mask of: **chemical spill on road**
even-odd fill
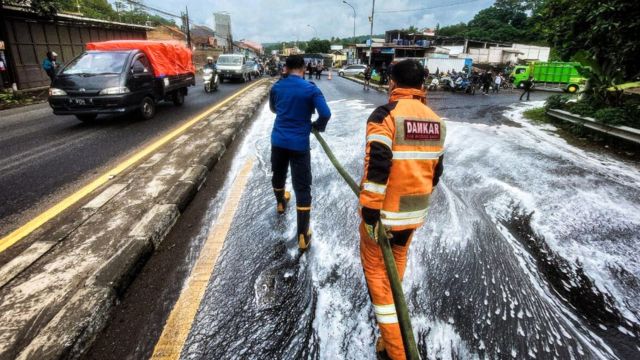
[[[522,118],[522,105],[495,114],[483,107],[439,111],[448,121],[444,176],[432,198],[427,224],[418,232],[412,244],[404,285],[419,348],[424,358],[529,358],[546,359],[637,358],[640,354],[638,319],[640,287],[640,172],[631,165],[573,147],[554,134],[552,127],[531,124]],[[357,199],[336,172],[316,142],[312,140],[313,197],[312,224],[314,235],[311,250],[300,257],[295,246],[295,210],[278,218],[270,180],[270,131],[274,117],[265,106],[247,135],[239,158],[249,153],[258,159],[181,357],[186,358],[316,359],[374,359],[376,329],[359,257]],[[346,100],[352,84],[337,81],[333,87],[322,87],[334,113],[324,136],[342,163],[355,178],[361,177],[366,118],[376,106],[385,102],[383,95],[370,95],[364,100]],[[455,99],[444,97],[431,102],[434,109]],[[217,199],[213,201],[209,217],[215,220]],[[492,121],[497,116],[506,120],[503,124]]]

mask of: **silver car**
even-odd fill
[[[359,64],[361,65],[349,65],[342,68],[337,72],[341,76],[349,75],[347,76],[363,75],[367,65],[363,65]]]

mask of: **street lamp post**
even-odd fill
[[[315,27],[311,26],[312,25],[307,24],[307,27],[309,27],[313,29],[315,34],[315,38],[317,38],[317,29],[316,31]]]
[[[375,6],[375,0],[373,0],[372,7],[372,11],[370,19],[370,36],[369,40],[370,44],[369,49],[369,58],[368,65],[371,66],[372,56],[372,49],[373,39],[372,41],[373,31],[374,16]]]
[[[354,7],[350,4],[347,1],[343,0],[343,3],[351,7],[353,11],[353,36],[355,42],[356,26],[356,11]]]
[[[355,40],[356,35],[356,11],[354,7],[349,3],[347,1],[343,0],[343,3],[351,7],[353,11],[353,41],[355,45],[356,39]],[[353,59],[355,60],[355,52],[353,55]]]

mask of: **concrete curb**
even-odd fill
[[[208,175],[244,126],[255,114],[267,95],[271,82],[267,82],[252,89],[242,96],[220,109],[173,141],[92,198],[65,221],[52,221],[55,225],[38,233],[37,241],[21,254],[0,269],[0,358],[41,359],[78,358],[86,351],[109,320],[110,314],[118,299],[163,240],[204,183]],[[56,282],[53,293],[48,296],[45,304],[40,297],[47,291],[46,285],[32,295],[15,295],[29,280],[46,281],[48,276]],[[75,265],[88,271],[78,269],[75,277],[69,280],[57,273],[42,273],[51,262],[54,270],[67,275]],[[83,245],[100,262],[94,263],[77,255]],[[59,266],[66,259],[72,264],[71,268]],[[13,316],[19,320],[13,324],[6,323]],[[30,309],[24,315],[19,308]],[[94,241],[93,248],[86,244]]]
[[[385,87],[381,85],[371,84],[370,83],[370,87],[380,92],[388,92],[388,88]],[[362,85],[364,84],[364,81],[354,77],[348,76],[342,76],[342,78],[343,78],[350,81],[355,82]]]

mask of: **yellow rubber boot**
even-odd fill
[[[301,251],[305,251],[309,248],[311,241],[312,233],[310,227],[310,207],[298,207],[297,210],[298,241],[299,248]]]
[[[285,213],[286,211],[287,205],[291,198],[291,196],[290,192],[286,191],[283,189],[274,189],[275,197],[276,195],[277,205],[277,213],[281,215]]]

